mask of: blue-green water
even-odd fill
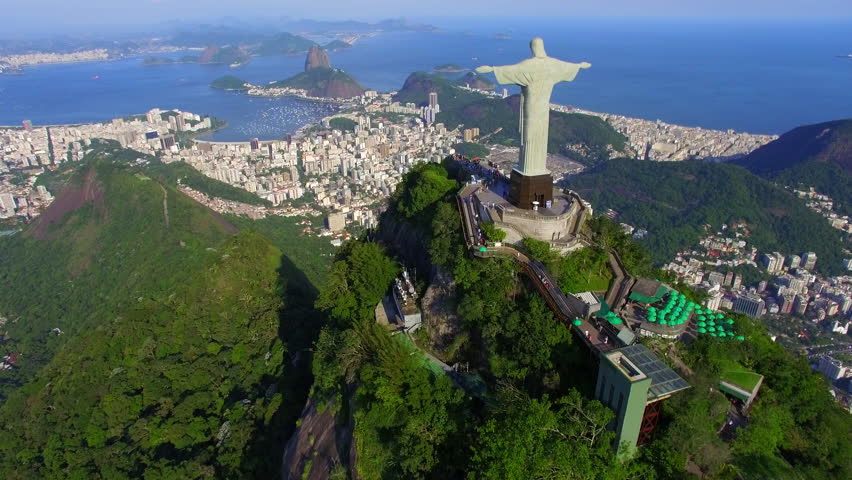
[[[536,35],[544,37],[549,55],[571,61],[591,61],[593,68],[581,72],[573,83],[556,86],[553,101],[589,109],[694,126],[762,133],[781,133],[797,125],[852,117],[852,60],[836,56],[852,53],[852,24],[741,23],[737,24],[656,22],[650,20],[590,21],[560,20],[511,24],[488,21],[475,24],[460,21],[445,26],[448,33],[395,33],[361,40],[353,49],[329,53],[333,64],[346,70],[367,87],[384,91],[399,89],[409,73],[449,62],[472,68],[481,64],[510,64],[529,56],[528,39]],[[141,59],[30,67],[24,76],[0,77],[0,124],[17,125],[26,118],[39,125],[90,122],[146,111],[152,107],[175,108],[222,117],[230,127],[213,135],[217,140],[243,140],[253,137],[278,138],[331,112],[332,107],[290,98],[264,99],[209,89],[209,81],[229,73],[254,83],[264,83],[289,77],[303,69],[303,56],[255,58],[244,67],[186,65],[144,66]],[[511,40],[494,40],[497,32],[510,32]]]

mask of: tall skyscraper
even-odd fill
[[[252,138],[250,142],[251,149],[252,151],[256,151],[260,150],[260,140],[257,138]]]
[[[438,96],[437,92],[430,92],[429,95],[429,106],[437,111],[439,108],[438,100]]]

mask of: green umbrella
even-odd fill
[[[698,318],[699,321],[705,321],[708,319],[705,316],[701,315],[699,315]]]
[[[668,325],[668,322],[667,321],[663,319],[664,320],[660,320],[659,324],[662,325]]]
[[[610,320],[610,323],[617,325],[622,323],[622,321],[621,319],[616,317]]]
[[[649,317],[648,320],[649,322],[653,323],[657,322],[657,318],[655,317]]]
[[[726,320],[726,323],[729,325],[733,325],[735,323],[734,320],[729,318],[729,319]]]
[[[708,323],[707,321],[708,325],[712,326],[716,326],[716,322],[714,320],[710,320]]]
[[[707,330],[704,328],[698,328],[697,332],[702,333],[702,334],[707,333]]]
[[[577,326],[581,325],[582,323],[583,322],[579,319],[575,319],[573,322],[574,325]]]
[[[708,325],[704,322],[701,321],[697,323],[698,327],[705,327]]]
[[[713,332],[717,331],[716,330],[716,328],[712,326],[710,326],[709,328],[708,326],[708,331]]]
[[[738,336],[735,338],[739,341],[744,341],[745,339],[745,337],[743,336]]]
[[[709,335],[716,337],[717,337],[717,334],[716,333],[711,331],[710,333],[709,331]]]

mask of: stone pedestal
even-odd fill
[[[553,201],[553,179],[551,174],[532,176],[527,176],[513,169],[511,173],[510,180],[509,201],[518,208],[527,209],[533,209],[533,201],[538,201],[541,208],[544,208],[547,201]]]

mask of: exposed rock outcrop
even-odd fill
[[[339,424],[334,411],[334,401],[330,400],[323,411],[319,411],[317,403],[314,399],[309,399],[302,412],[299,425],[293,433],[286,446],[282,461],[282,480],[328,480],[333,470],[346,469],[349,474],[348,478],[357,479],[354,441],[353,443],[354,420],[351,416],[346,424]]]
[[[308,52],[305,63],[305,72],[317,68],[330,68],[331,64],[328,55],[324,49],[317,45],[313,45]]]

